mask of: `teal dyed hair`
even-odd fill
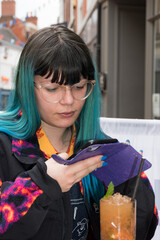
[[[4,132],[14,137],[21,139],[26,139],[32,136],[35,132],[40,126],[41,122],[40,118],[36,104],[34,93],[33,82],[34,73],[32,65],[32,59],[31,57],[27,57],[25,61],[25,56],[21,55],[19,63],[17,70],[15,82],[15,88],[12,90],[6,110],[0,116],[0,131]]]
[[[76,147],[77,149],[82,145],[86,143],[86,141],[94,139],[103,139],[110,138],[107,136],[101,131],[100,126],[100,122],[99,122],[101,111],[100,112],[101,100],[101,96],[98,82],[96,72],[95,75],[96,84],[92,93],[88,98],[84,106],[80,115],[79,120],[77,123],[77,127],[78,131],[76,142]],[[90,202],[90,195],[91,195],[99,207],[99,200],[103,197],[105,193],[105,189],[103,184],[92,174],[89,174],[81,180],[84,187],[84,194],[88,199],[89,204]]]
[[[90,80],[96,79],[96,84],[90,96],[86,100],[81,113],[76,122],[77,136],[75,150],[77,149],[88,140],[93,139],[100,139],[108,137],[101,132],[99,123],[100,111],[100,103],[101,99],[99,85],[95,72],[95,68],[88,49],[83,40],[76,34],[72,31],[62,26],[55,26],[42,29],[38,31],[30,37],[23,49],[19,62],[15,79],[15,88],[13,89],[9,103],[5,112],[0,115],[0,131],[4,132],[19,139],[27,139],[34,135],[39,128],[41,123],[40,116],[37,107],[34,92],[34,87],[33,83],[35,75],[46,76],[48,77],[53,76],[51,82],[57,82],[60,84],[68,84],[72,85],[80,81],[81,76]],[[98,205],[99,199],[104,195],[105,189],[102,183],[95,178],[91,173],[82,180],[85,196],[87,196],[89,201],[91,195]]]

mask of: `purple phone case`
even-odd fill
[[[69,165],[82,160],[98,155],[102,155],[107,156],[107,159],[104,161],[108,163],[107,164],[106,166],[99,168],[91,173],[94,175],[100,180],[107,186],[112,181],[114,185],[115,186],[116,186],[122,183],[131,178],[135,177],[138,173],[140,164],[142,157],[142,155],[135,150],[132,146],[124,143],[120,143],[118,142],[116,143],[98,144],[92,145],[83,150],[76,155],[76,156],[69,160],[65,160],[60,157],[56,154],[52,155],[52,158],[61,164]],[[145,159],[142,171],[144,171],[150,168],[151,167],[151,163],[147,160]]]

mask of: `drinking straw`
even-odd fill
[[[138,173],[135,186],[132,198],[132,200],[135,199],[136,194],[139,182],[141,175],[142,170],[144,163],[145,159],[143,158],[142,157],[141,161]]]

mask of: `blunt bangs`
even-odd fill
[[[47,37],[44,45],[39,50],[38,54],[36,63],[35,64],[35,68],[34,75],[47,76],[46,78],[53,76],[51,82],[55,82],[61,84],[66,84],[72,85],[79,82],[83,76],[85,79],[92,80],[94,79],[95,70],[93,64],[89,51],[82,39],[70,30],[70,36],[67,32],[67,36],[65,33],[66,30],[60,32],[54,28],[55,33],[53,37],[51,36]]]

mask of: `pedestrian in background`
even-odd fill
[[[55,26],[42,29],[38,31],[30,37],[25,46],[20,57],[15,80],[15,87],[12,92],[10,101],[5,112],[0,115],[0,235],[0,239],[33,240],[61,240],[100,239],[99,208],[99,201],[104,195],[107,187],[95,177],[91,172],[102,166],[106,156],[97,156],[69,165],[58,164],[51,155],[59,153],[62,158],[66,159],[79,149],[88,140],[110,138],[101,131],[99,122],[100,112],[100,92],[94,66],[88,48],[80,37],[72,31],[62,26]],[[154,194],[147,179],[141,178],[137,194],[137,240],[151,239],[154,234],[157,224],[154,198]],[[127,187],[125,194],[131,195],[135,184],[135,179],[132,179],[114,189],[123,194]]]

